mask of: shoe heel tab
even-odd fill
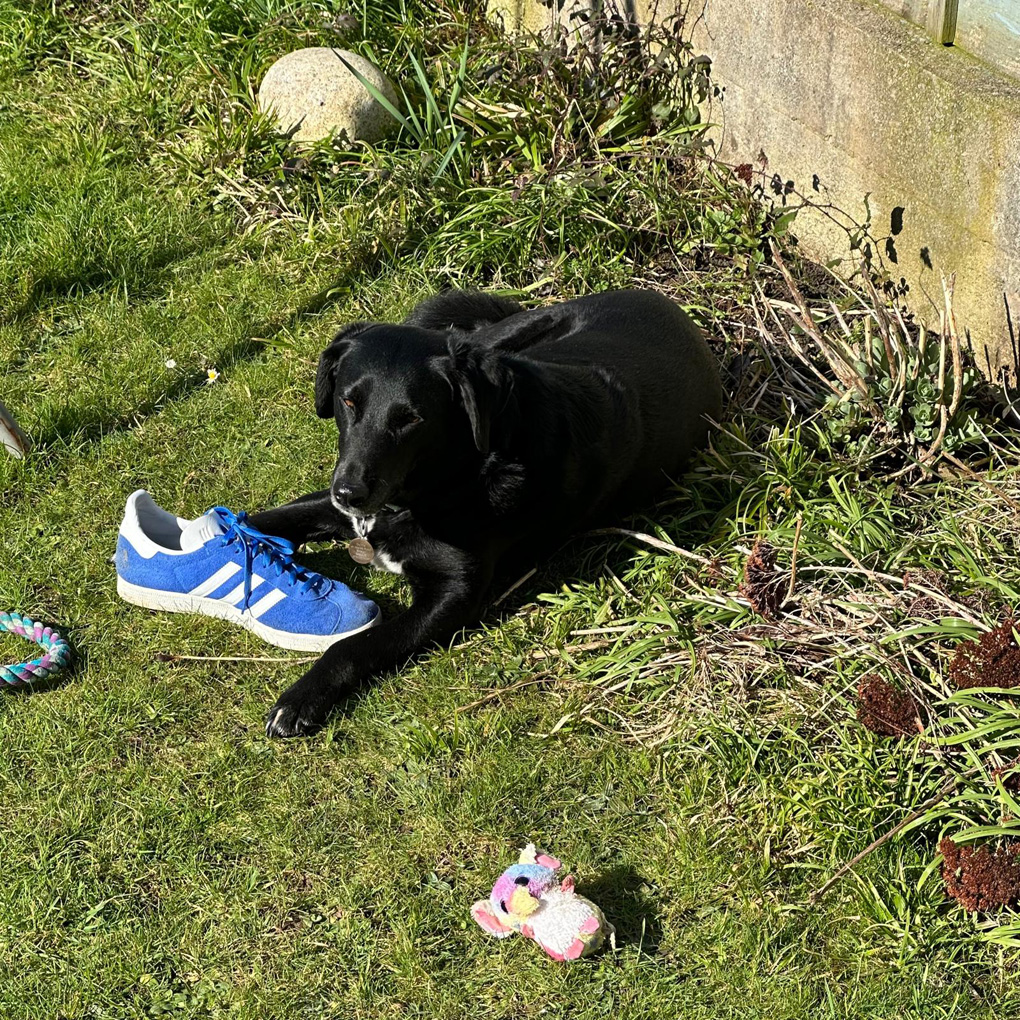
[[[120,526],[118,530],[118,545],[122,541],[131,546],[134,551],[145,558],[151,557],[159,549],[150,538],[142,521],[149,513],[151,508],[158,509],[149,492],[139,488],[128,497]]]
[[[124,512],[122,519],[122,524],[133,524],[137,525],[139,522],[139,512],[140,504],[153,503],[151,495],[146,489],[137,489],[127,499]]]

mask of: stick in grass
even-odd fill
[[[797,517],[791,557],[790,579],[785,602],[791,602],[794,595],[797,577],[797,560],[803,520],[803,514],[801,511]]]
[[[240,656],[217,656],[189,655],[174,653],[158,653],[156,657],[157,661],[166,662],[191,661],[222,662],[265,662],[278,663],[305,664],[317,661],[317,657],[304,657],[300,658],[292,657]]]
[[[861,861],[946,797],[963,780],[979,771],[980,766],[975,766],[968,771],[952,777],[936,793],[884,834],[873,841],[859,853],[841,867],[810,897],[809,902],[813,904],[818,902],[838,881]]]
[[[699,555],[646,534],[618,527],[611,527],[592,530],[588,534],[594,536],[616,534],[626,536],[660,550],[673,553],[692,560],[706,566],[712,566],[712,561]]]

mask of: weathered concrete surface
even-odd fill
[[[927,25],[929,9],[932,5],[931,0],[879,0],[886,6],[922,27]]]
[[[955,45],[972,53],[999,69],[1020,78],[1020,4],[1015,0],[963,0],[959,9]]]
[[[693,0],[687,17],[695,48],[713,58],[713,80],[725,90],[708,114],[717,125],[718,154],[727,161],[755,163],[760,150],[768,157],[770,169],[820,201],[829,201],[849,215],[835,220],[864,222],[868,195],[873,235],[883,239],[890,234],[894,210],[902,210],[902,230],[892,239],[890,271],[909,285],[907,302],[920,318],[936,324],[941,300],[940,271],[957,273],[956,316],[969,331],[978,361],[993,376],[1002,365],[1015,368],[1006,308],[1010,303],[1014,328],[1020,332],[1020,83],[957,50],[936,45],[925,32],[873,0]],[[823,212],[807,210],[798,217],[795,229],[808,251],[824,258],[849,257],[848,233]],[[676,2],[617,0],[624,12],[640,19],[674,13]],[[564,17],[535,0],[521,0],[533,18],[528,27]],[[811,186],[816,174],[821,191],[816,194]]]

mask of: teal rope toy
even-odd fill
[[[36,643],[45,650],[45,654],[38,658],[19,663],[0,665],[0,681],[9,686],[17,686],[46,678],[58,672],[69,664],[71,656],[70,646],[60,633],[47,626],[14,612],[0,612],[0,632],[5,631],[18,635]]]

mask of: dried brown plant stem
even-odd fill
[[[940,340],[939,388],[940,422],[938,434],[926,452],[920,458],[920,464],[930,463],[941,449],[949,422],[953,419],[959,407],[962,395],[963,378],[961,345],[954,308],[955,274],[946,279],[943,275],[942,282],[945,308],[940,314],[941,335]],[[946,374],[947,338],[952,359],[953,383],[953,395],[947,406],[945,390]]]
[[[945,453],[943,457],[951,463],[963,474],[971,480],[977,482],[985,488],[992,494],[1007,503],[1011,508],[1020,513],[1020,504],[1015,500],[967,465],[951,454]]]
[[[903,345],[899,347],[901,351],[910,344],[910,334],[900,309],[898,306],[895,306],[895,313],[900,332],[900,336],[903,340]],[[906,360],[904,359],[902,378],[902,384],[899,388],[899,393],[896,402],[897,407],[902,408],[907,394],[908,374]],[[920,366],[920,358],[917,359],[916,366]]]
[[[256,656],[218,656],[190,655],[174,653],[163,653],[164,657],[161,661],[196,661],[219,662],[258,662],[304,664],[317,661],[317,657],[278,657]]]
[[[809,897],[809,902],[813,904],[818,902],[835,884],[865,858],[950,794],[962,780],[978,772],[982,766],[975,766],[967,771],[953,776],[932,796],[885,833],[876,839],[842,866],[817,890]]]
[[[617,527],[610,527],[592,530],[588,534],[593,536],[614,534],[626,536],[658,549],[676,554],[706,566],[712,566],[712,561],[699,555],[671,544],[647,534]]]
[[[797,518],[791,556],[790,578],[785,602],[790,602],[793,598],[795,590],[797,578],[797,560],[800,540],[803,522],[803,513],[799,512]]]
[[[919,327],[918,350],[918,355],[912,379],[916,380],[920,374],[920,369],[923,362],[927,346],[928,332],[925,326],[922,323]]]
[[[954,310],[954,299],[956,277],[955,273],[950,276],[948,284],[944,276],[942,280],[942,284],[945,301],[953,361],[954,385],[953,395],[948,414],[950,420],[954,417],[959,408],[962,395],[963,377],[961,343]]]
[[[882,582],[880,573],[869,569],[843,544],[834,529],[830,529],[828,535],[829,542],[853,564],[861,574],[872,580],[891,598],[895,597],[893,592]],[[902,580],[897,578],[898,583],[902,584]]]
[[[531,569],[517,580],[498,597],[494,600],[493,605],[498,605],[504,601],[507,597],[537,573],[537,567]]]
[[[573,653],[591,651],[611,646],[613,642],[609,640],[604,639],[572,645],[567,645],[560,649],[540,649],[528,654],[528,658],[532,660],[542,660],[560,657],[565,654],[569,655]]]
[[[839,350],[823,338],[804,298],[784,262],[774,241],[769,240],[774,261],[782,276],[798,310],[797,318],[801,326],[822,352],[842,384],[847,388],[856,389],[863,398],[868,399],[869,395],[866,386],[850,360],[843,351]]]
[[[921,462],[925,463],[930,461],[942,444],[948,422],[948,415],[945,400],[946,348],[948,315],[943,311],[940,315],[940,350],[938,387],[939,393],[939,407],[940,421],[939,430],[929,449],[922,455]]]
[[[511,685],[505,688],[499,688],[491,690],[487,694],[473,702],[460,706],[455,710],[455,714],[467,712],[493,700],[500,699],[505,695],[524,687],[530,686],[551,680],[548,674],[543,673]]]
[[[861,274],[872,302],[872,310],[880,331],[887,357],[890,375],[894,384],[894,389],[899,387],[901,382],[900,362],[902,359],[897,356],[899,344],[894,348],[890,324],[884,310],[884,302],[877,293],[869,274],[865,271]]]
[[[799,359],[819,381],[837,396],[842,397],[845,393],[818,369],[804,351],[801,345],[785,326],[776,311],[759,286],[758,291],[759,298],[765,305],[771,318],[775,324],[787,346],[796,354]],[[769,331],[759,309],[757,301],[754,306],[759,331],[764,335],[768,335]]]

